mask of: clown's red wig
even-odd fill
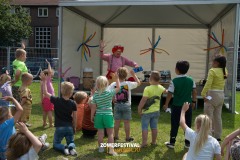
[[[118,50],[121,50],[122,53],[124,49],[124,47],[120,45],[115,45],[112,49],[112,53],[114,53]]]

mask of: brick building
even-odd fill
[[[58,7],[58,0],[13,0],[11,5],[20,5],[24,8],[26,8],[29,13],[31,17],[31,25],[33,30],[33,34],[27,41],[27,47],[48,48],[56,48],[57,46],[58,30],[58,16],[59,12]]]

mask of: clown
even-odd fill
[[[138,68],[138,64],[137,63],[126,58],[120,55],[123,53],[124,49],[124,47],[120,45],[115,45],[112,49],[112,54],[105,54],[104,55],[103,50],[105,46],[105,45],[104,41],[100,41],[100,55],[101,59],[107,62],[108,64],[108,72],[106,76],[108,78],[109,82],[110,83],[114,81],[114,74],[117,70],[120,67],[124,67],[126,65],[131,67]]]

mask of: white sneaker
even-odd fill
[[[43,135],[39,137],[39,140],[44,144],[47,138],[47,136],[48,135],[44,134]]]
[[[113,151],[108,153],[113,156],[118,156],[117,152]]]
[[[77,156],[77,153],[75,149],[71,149],[70,151],[69,149],[70,154],[73,156]]]
[[[69,153],[69,149],[67,148],[64,149],[64,154],[67,155],[71,154]]]
[[[99,147],[99,152],[102,153],[104,152],[104,148],[103,147]]]

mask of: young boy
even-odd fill
[[[74,101],[69,98],[73,96],[72,95],[74,90],[74,86],[72,83],[68,82],[62,82],[61,85],[61,97],[55,97],[48,93],[46,83],[46,77],[42,71],[41,76],[44,85],[43,90],[43,92],[46,97],[50,98],[50,102],[54,104],[55,122],[54,126],[56,127],[54,135],[53,146],[53,148],[67,155],[71,154],[72,155],[76,157],[77,153],[75,149],[74,138],[74,134],[76,131],[76,112],[77,110],[76,105]],[[68,145],[65,145],[61,144],[61,142],[65,137],[67,144]]]
[[[80,124],[82,132],[84,137],[89,138],[95,138],[93,137],[97,134],[97,130],[98,129],[94,128],[94,124],[91,120],[91,108],[90,104],[91,98],[88,97],[87,93],[82,91],[79,91],[75,93],[73,97],[74,99],[74,100],[78,106],[77,117],[78,120],[77,123],[82,123]],[[81,112],[83,113],[78,113]]]
[[[118,134],[121,121],[122,120],[124,121],[124,125],[126,137],[125,140],[128,142],[130,142],[134,140],[134,138],[130,137],[130,120],[132,119],[131,106],[131,90],[135,88],[140,85],[140,82],[133,70],[130,71],[130,73],[134,79],[135,81],[136,82],[125,81],[126,78],[128,74],[128,69],[124,67],[120,67],[117,71],[119,77],[120,83],[120,90],[115,96],[114,103],[115,101],[114,110],[114,118],[115,122],[114,129],[114,139],[116,140],[120,139],[119,138]],[[113,89],[116,85],[116,82],[114,82],[109,86]]]
[[[20,103],[23,108],[23,113],[20,119],[21,122],[25,123],[27,127],[29,127],[32,125],[27,123],[31,114],[32,106],[32,97],[30,89],[28,87],[32,84],[33,76],[29,73],[23,73],[21,77],[22,84],[18,91],[19,91],[20,99]]]
[[[167,91],[163,86],[159,84],[160,79],[160,75],[158,71],[152,71],[149,80],[150,86],[145,87],[142,98],[138,106],[138,112],[141,117],[142,133],[142,142],[141,147],[146,147],[147,145],[148,131],[148,126],[150,123],[150,127],[152,132],[152,140],[151,144],[154,145],[156,144],[157,135],[158,131],[158,126],[157,126],[160,113],[160,102],[162,93],[167,93]]]
[[[187,124],[189,128],[191,128],[192,110],[195,106],[196,100],[197,91],[196,90],[196,85],[192,78],[186,75],[188,71],[190,66],[188,61],[178,61],[176,64],[175,71],[177,75],[177,77],[173,79],[168,89],[168,93],[165,104],[163,107],[166,110],[172,97],[173,96],[174,96],[172,104],[171,113],[171,125],[170,138],[170,142],[165,142],[165,145],[169,148],[174,148],[177,135],[178,131],[180,118],[182,107],[185,102],[191,103],[192,104],[192,108],[190,107],[186,113],[186,124]],[[185,140],[185,148],[189,148],[190,144],[189,140]]]
[[[28,70],[25,63],[26,59],[26,51],[23,49],[17,49],[15,55],[16,59],[14,60],[12,64],[13,66],[13,78],[14,78],[12,82],[12,90],[14,98],[20,102],[20,96],[18,90],[19,88],[22,84],[21,78],[22,74],[28,72]]]

